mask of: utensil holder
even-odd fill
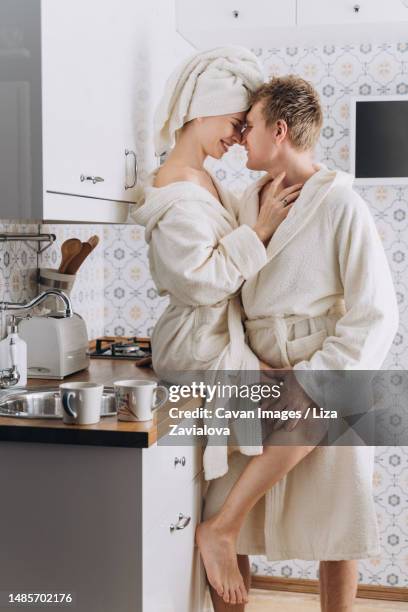
[[[51,289],[57,289],[62,291],[69,297],[76,278],[76,274],[69,274],[59,273],[57,270],[48,268],[41,268],[39,271],[38,280],[40,293],[41,292]],[[55,296],[51,296],[43,302],[45,308],[53,312],[59,312],[63,310],[63,306],[61,300],[58,300]]]

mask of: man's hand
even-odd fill
[[[313,404],[313,402],[296,380],[296,378],[293,374],[285,377],[280,398],[274,406],[274,410],[290,410],[301,413],[299,417],[286,420],[279,419],[274,425],[273,430],[277,430],[283,427],[286,431],[292,431],[303,417],[306,412]]]
[[[260,360],[259,364],[261,373],[261,383],[268,386],[279,385],[282,390],[285,383],[285,374],[287,374],[293,369],[289,368],[274,368],[268,364]],[[281,400],[277,398],[264,398],[261,402],[261,409],[266,411],[269,410],[273,410],[277,409],[277,403]],[[278,419],[268,419],[268,426],[269,430],[274,428],[270,423],[277,423]]]
[[[292,431],[294,429],[308,409],[314,404],[297,381],[292,369],[290,368],[275,369],[260,361],[260,366],[262,373],[262,379],[267,381],[271,384],[271,379],[280,384],[281,392],[279,399],[273,401],[268,407],[281,412],[285,410],[297,411],[302,415],[297,418],[287,420],[279,419],[276,421],[272,429],[277,430],[283,428],[288,431]]]

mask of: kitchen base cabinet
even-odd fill
[[[143,548],[143,612],[193,612],[203,610],[205,594],[205,577],[198,549],[195,544],[195,530],[201,516],[203,479],[202,464],[202,448],[198,446],[176,446],[154,445],[145,452],[142,471],[143,487],[143,540],[145,544]]]
[[[201,450],[188,447],[170,447],[129,448],[14,442],[0,442],[0,483],[2,494],[0,518],[0,570],[3,593],[72,593],[77,612],[202,612],[205,594],[204,572],[194,540],[195,525],[200,518],[202,493]],[[171,475],[165,461],[156,463],[154,472],[149,471],[156,453],[164,455],[172,462],[177,457],[192,456],[197,461],[191,469]],[[164,478],[173,482],[169,498],[159,492]],[[0,612],[11,610],[1,602]],[[149,506],[154,501],[151,490],[155,491],[156,507]],[[151,512],[155,521],[147,521]]]
[[[164,514],[156,522],[156,528],[144,537],[145,545],[143,549],[143,612],[187,612],[202,610],[199,600],[205,596],[205,585],[202,580],[200,568],[201,564],[199,552],[194,542],[195,529],[201,515],[201,474],[199,474],[190,486],[185,488],[182,496],[176,498],[165,507]]]

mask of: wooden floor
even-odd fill
[[[250,593],[249,602],[246,607],[245,612],[320,612],[319,595],[290,593],[284,592],[275,592],[257,589],[251,589]],[[357,598],[354,608],[356,612],[407,612],[408,608],[408,604],[403,602],[380,601]],[[207,594],[207,607],[205,612],[213,612],[213,608],[210,601],[208,591]],[[235,606],[231,606],[232,612]]]

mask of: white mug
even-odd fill
[[[102,397],[104,387],[100,384],[89,382],[68,382],[60,385],[60,389],[61,403],[63,411],[63,421],[68,424],[77,424],[86,425],[96,423],[100,421]]]
[[[124,421],[148,421],[152,420],[154,412],[164,404],[168,398],[168,391],[166,387],[162,386],[158,386],[156,382],[152,380],[122,380],[114,383],[115,397],[118,419]],[[161,394],[161,399],[158,394]]]

